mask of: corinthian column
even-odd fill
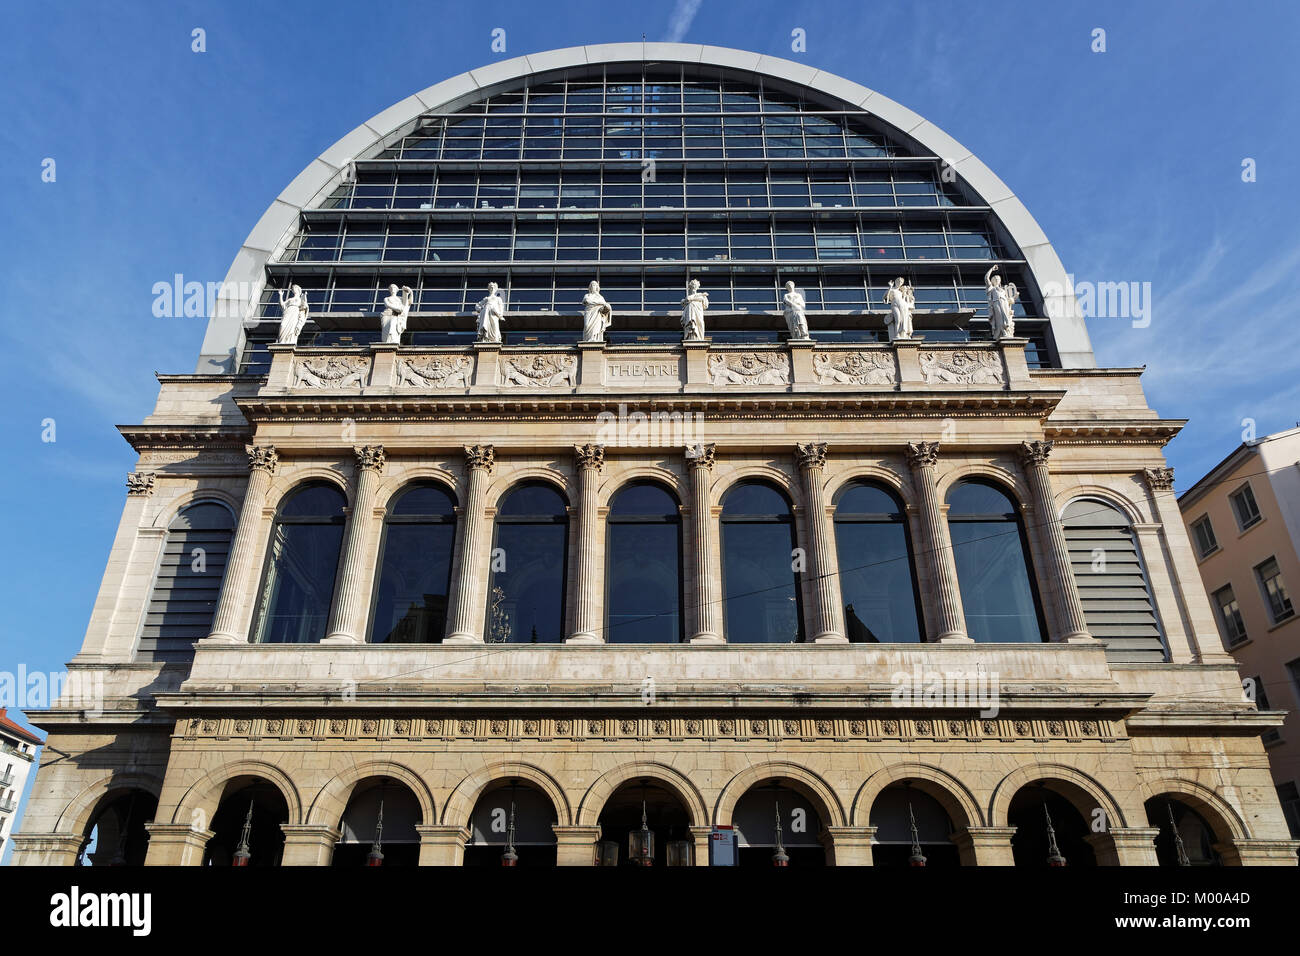
[[[966,632],[958,579],[943,512],[938,500],[936,470],[939,442],[909,442],[907,455],[917,495],[923,543],[921,558],[927,563],[933,590],[932,599],[927,602],[927,618],[932,614],[936,640],[942,642],[965,642],[971,640]]]
[[[321,643],[363,643],[367,584],[365,572],[368,533],[375,501],[375,494],[386,459],[383,446],[372,445],[354,448],[356,459],[357,485],[344,543],[338,587],[330,625],[326,636]]]
[[[246,446],[250,472],[236,530],[231,542],[226,573],[214,617],[212,631],[205,641],[210,643],[233,644],[247,641],[247,635],[238,634],[242,608],[247,597],[246,585],[251,571],[261,517],[272,477],[278,464],[278,454],[272,445],[254,446]]]
[[[832,564],[823,490],[824,472],[827,450],[826,442],[798,443],[796,458],[800,468],[805,494],[809,549],[809,565],[815,596],[812,629],[815,643],[847,643],[843,618],[839,576]]]
[[[1071,566],[1068,549],[1063,529],[1056,510],[1048,463],[1053,442],[1038,440],[1021,442],[1020,458],[1029,482],[1035,511],[1039,516],[1040,538],[1046,546],[1046,556],[1052,578],[1050,590],[1057,598],[1053,603],[1057,612],[1052,640],[1071,642],[1092,641]]]
[[[458,574],[455,582],[447,635],[443,643],[483,643],[482,616],[485,612],[486,595],[479,585],[480,581],[486,582],[488,571],[488,531],[485,518],[488,478],[494,466],[494,448],[490,445],[465,446],[467,485],[462,520]]]
[[[604,445],[588,443],[574,448],[575,464],[579,481],[579,499],[577,537],[577,593],[574,629],[566,643],[589,644],[602,643],[598,618],[600,610],[599,594],[603,593],[599,556],[601,552],[600,525],[597,509],[597,486],[599,475],[604,463]]]
[[[695,579],[688,594],[696,614],[695,632],[691,639],[692,643],[722,643],[720,621],[721,605],[721,593],[720,582],[712,573],[715,555],[709,487],[712,468],[715,460],[716,445],[700,443],[688,448],[686,454],[687,466],[691,473],[692,489],[693,534]]]

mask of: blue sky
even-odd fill
[[[192,371],[205,321],[152,316],[152,285],[177,273],[202,282],[221,280],[244,237],[273,198],[316,155],[353,127],[416,90],[494,59],[582,43],[670,39],[717,44],[798,59],[879,90],[936,123],[974,152],[1020,196],[1078,280],[1152,283],[1152,322],[1146,329],[1118,319],[1092,320],[1090,334],[1101,365],[1149,367],[1143,382],[1161,415],[1192,420],[1167,451],[1184,489],[1238,443],[1245,417],[1264,435],[1300,420],[1295,303],[1300,293],[1295,157],[1300,154],[1300,4],[1156,3],[724,3],[316,3],[7,4],[0,122],[0,253],[8,302],[1,328],[0,414],[9,461],[0,474],[6,503],[0,671],[59,669],[79,648],[123,503],[133,453],[112,426],[138,422],[151,411],[158,387],[151,373]],[[1257,163],[1257,182],[1243,183],[1240,165],[1247,156]],[[806,30],[807,52],[791,53],[792,29]],[[207,52],[191,52],[191,30],[205,29]],[[489,49],[496,27],[507,30],[506,54]],[[1092,30],[1106,29],[1106,53],[1091,52]],[[57,441],[42,442],[43,419],[55,419]],[[41,182],[45,158],[56,160],[56,182]]]

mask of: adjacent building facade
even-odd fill
[[[34,717],[65,757],[43,769],[18,846],[21,863],[71,863],[94,831],[98,857],[153,864],[743,864],[1292,863],[1296,857],[1259,738],[1282,719],[1245,697],[1202,588],[1161,449],[1182,425],[1147,406],[1136,369],[1098,369],[1060,260],[1021,202],[975,157],[931,123],[877,93],[805,65],[734,50],[678,44],[621,44],[552,51],[490,65],[419,92],[357,128],[309,165],[271,206],[237,256],[194,374],[164,376],[154,414],[121,431],[140,455],[83,648],[69,667],[103,682],[101,706],[66,698]],[[495,282],[506,300],[503,341],[477,333],[474,309]],[[594,279],[613,314],[609,329],[581,339],[583,298]],[[682,332],[688,279],[709,297],[703,339]],[[403,336],[380,340],[387,299],[411,301]],[[906,284],[915,299],[911,336],[883,299]],[[781,310],[787,282],[802,294],[810,338]],[[987,319],[990,288],[1014,309],[1014,329]]]
[[[1286,723],[1263,736],[1282,807],[1293,836],[1300,838],[1300,672],[1300,628],[1290,589],[1300,578],[1300,440],[1300,427],[1244,442],[1178,499],[1225,647],[1237,661],[1247,689],[1262,709],[1287,710]]]
[[[0,855],[4,852],[18,821],[18,810],[28,779],[34,767],[37,749],[42,745],[41,739],[7,717],[6,709],[0,707]]]

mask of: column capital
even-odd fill
[[[494,446],[489,444],[476,444],[463,447],[466,458],[467,467],[472,470],[477,469],[482,469],[490,473],[493,469],[495,463]]]
[[[1024,466],[1037,465],[1046,465],[1053,447],[1053,442],[1045,440],[1022,441],[1019,451],[1019,456]]]
[[[935,441],[908,442],[906,455],[910,466],[915,468],[936,466],[940,442]]]
[[[575,464],[579,471],[589,469],[600,471],[603,467],[605,459],[605,448],[604,444],[586,443],[586,444],[574,446],[574,452]]]
[[[249,462],[249,471],[264,471],[268,474],[273,475],[278,467],[278,454],[276,448],[272,445],[246,445],[246,451]]]
[[[132,472],[127,474],[126,478],[127,492],[128,496],[142,496],[147,497],[152,495],[154,488],[155,474],[151,472]]]
[[[353,451],[356,457],[358,471],[373,470],[382,474],[386,461],[386,454],[383,445],[367,445],[354,447]]]
[[[827,442],[805,442],[796,444],[796,460],[801,468],[823,468],[826,462],[828,446]]]
[[[1174,469],[1170,467],[1144,468],[1144,479],[1152,492],[1169,492],[1173,490],[1174,478]]]
[[[697,443],[686,447],[685,454],[688,464],[712,471],[716,458],[716,443]]]

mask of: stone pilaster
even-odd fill
[[[465,827],[453,825],[417,825],[416,829],[420,837],[419,866],[449,866],[458,867],[463,865],[465,844],[470,832]]]
[[[145,823],[149,838],[145,866],[202,866],[205,848],[214,834],[211,830],[194,828],[187,824],[171,824]]]
[[[953,834],[952,839],[958,848],[960,861],[965,866],[1014,866],[1014,855],[1011,841],[1017,827],[968,827]]]
[[[1023,441],[1019,454],[1031,489],[1034,510],[1040,517],[1040,540],[1045,545],[1047,561],[1052,579],[1048,588],[1053,597],[1054,618],[1051,637],[1052,641],[1079,642],[1092,642],[1071,564],[1063,528],[1057,512],[1048,463],[1052,441]]]
[[[1092,834],[1084,838],[1093,848],[1098,864],[1106,866],[1158,866],[1154,841],[1160,832],[1158,828],[1143,827],[1139,828],[1113,828],[1104,833]]]
[[[712,828],[708,826],[691,826],[689,829],[694,846],[694,866],[710,866],[710,844]]]
[[[1235,839],[1230,843],[1215,844],[1213,848],[1220,856],[1224,864],[1231,866],[1297,866],[1297,849],[1300,845],[1300,841],[1294,840],[1248,839]]]
[[[227,569],[214,617],[212,631],[204,642],[222,644],[235,644],[248,641],[248,634],[240,634],[240,621],[249,590],[248,584],[257,548],[258,531],[271,481],[278,464],[278,455],[273,445],[247,446],[250,474],[235,533],[231,542]]]
[[[721,608],[721,593],[720,582],[713,574],[713,562],[716,554],[710,500],[710,479],[716,453],[716,445],[700,443],[687,449],[686,462],[691,475],[693,531],[692,535],[695,577],[687,591],[689,603],[695,608],[695,632],[690,639],[692,643],[722,643],[720,622]]]
[[[601,534],[600,517],[597,511],[597,496],[599,475],[604,463],[604,445],[588,443],[574,448],[574,457],[579,486],[579,500],[577,530],[577,585],[574,629],[566,643],[587,644],[602,643],[602,630],[599,619],[603,589],[601,570]]]
[[[601,830],[599,826],[565,826],[553,825],[552,829],[555,833],[557,842],[557,866],[594,866],[596,861],[595,856],[595,843],[600,838]]]
[[[827,444],[823,442],[798,443],[796,457],[804,486],[808,529],[809,559],[808,564],[814,592],[812,630],[814,643],[847,643],[843,614],[838,569],[833,566],[823,489]]]
[[[827,827],[826,832],[829,837],[829,855],[834,866],[873,866],[872,843],[877,828],[869,827]]]
[[[282,824],[281,829],[285,837],[281,866],[331,866],[334,848],[342,836],[338,829],[322,824],[296,825]]]
[[[11,866],[75,866],[78,853],[86,837],[73,833],[24,833],[11,835],[13,850],[10,862]]]
[[[465,446],[467,485],[462,521],[458,575],[455,583],[446,643],[482,643],[486,595],[479,583],[487,578],[488,564],[489,530],[485,516],[488,479],[494,465],[494,448],[490,445]]]
[[[322,643],[337,644],[354,644],[364,642],[366,625],[365,619],[369,586],[365,573],[369,527],[372,521],[377,488],[386,460],[384,448],[378,445],[355,447],[357,484],[344,542],[338,586],[329,629]]]
[[[942,508],[938,498],[936,474],[939,442],[909,442],[907,455],[917,496],[918,509],[923,536],[922,549],[916,557],[927,562],[934,591],[927,603],[927,623],[938,642],[968,642],[955,563]]]

